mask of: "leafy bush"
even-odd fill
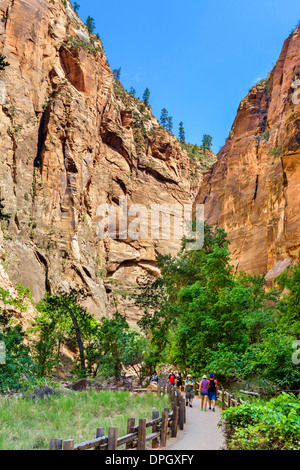
[[[22,380],[27,381],[34,377],[35,372],[35,367],[31,358],[29,348],[24,343],[24,339],[25,335],[20,326],[12,323],[12,321],[9,321],[3,325],[3,321],[0,321],[1,330],[0,331],[0,341],[5,341],[5,364],[0,364],[0,391],[1,393],[22,388]]]
[[[252,405],[245,403],[236,408],[230,408],[222,413],[222,417],[227,447],[230,450],[300,450],[300,400],[294,396],[284,393],[281,395],[272,399],[264,405]]]

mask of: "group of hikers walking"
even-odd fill
[[[217,382],[215,379],[213,374],[211,373],[208,379],[204,374],[201,381],[196,383],[199,385],[199,397],[201,400],[201,411],[207,411],[207,407],[210,410],[215,411],[216,398],[217,392]],[[183,390],[185,392],[185,396],[186,406],[192,407],[193,400],[195,395],[195,382],[192,378],[191,374],[188,374],[186,379],[183,383],[182,373],[177,374],[172,371],[169,375],[168,379],[168,383],[172,386],[176,385],[179,390]],[[158,377],[155,371],[150,381],[154,382],[154,381],[158,382]]]

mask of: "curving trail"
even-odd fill
[[[221,450],[222,446],[224,449],[224,438],[221,429],[218,425],[221,418],[220,410],[217,406],[215,413],[210,410],[205,412],[200,410],[200,400],[197,395],[193,401],[193,408],[187,407],[186,421],[183,432],[178,430],[177,437],[168,439],[166,450]]]

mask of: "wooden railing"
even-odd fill
[[[220,401],[222,405],[222,409],[224,409],[226,407],[233,407],[238,406],[244,403],[244,402],[240,397],[234,398],[234,395],[222,389],[223,390],[218,390],[217,395],[217,400],[219,400]]]
[[[49,445],[49,450],[86,450],[90,449],[101,450],[116,450],[120,447],[125,445],[127,450],[135,448],[138,450],[145,450],[147,445],[151,444],[152,448],[162,448],[166,447],[168,437],[176,437],[178,429],[183,430],[186,419],[186,413],[185,398],[176,387],[173,388],[166,386],[167,393],[171,395],[171,411],[167,407],[159,418],[159,411],[152,411],[152,420],[140,419],[136,425],[136,418],[129,418],[127,422],[127,434],[118,438],[118,427],[109,427],[107,436],[105,433],[105,429],[102,427],[97,428],[95,439],[85,442],[77,444],[71,439],[66,440],[60,439],[51,439]],[[159,386],[157,393],[163,393]],[[151,428],[151,433],[147,434],[148,428]]]

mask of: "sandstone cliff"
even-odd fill
[[[126,295],[147,272],[158,276],[155,259],[157,253],[176,252],[179,246],[178,240],[102,240],[97,237],[97,208],[104,203],[118,205],[119,197],[127,196],[131,203],[148,205],[157,204],[191,203],[198,191],[201,180],[201,172],[174,136],[161,127],[149,108],[128,94],[113,76],[100,40],[94,35],[90,34],[69,3],[58,0],[0,0],[0,52],[6,56],[10,66],[0,73],[1,88],[0,125],[1,156],[0,163],[0,185],[6,213],[10,214],[9,222],[2,221],[3,243],[2,261],[10,280],[30,288],[36,302],[42,298],[45,292],[56,292],[59,288],[84,287],[89,295],[86,307],[98,317],[108,315],[117,308],[125,313],[130,321],[135,321],[138,313]]]
[[[267,273],[268,279],[272,279],[292,262],[299,259],[300,247],[300,187],[300,101],[293,86],[300,85],[297,81],[300,75],[300,28],[298,27],[285,42],[279,58],[268,78],[255,85],[241,102],[229,136],[217,157],[217,162],[205,175],[203,184],[197,196],[197,202],[205,204],[205,216],[208,223],[224,227],[228,235],[233,262],[236,268],[252,273]]]

